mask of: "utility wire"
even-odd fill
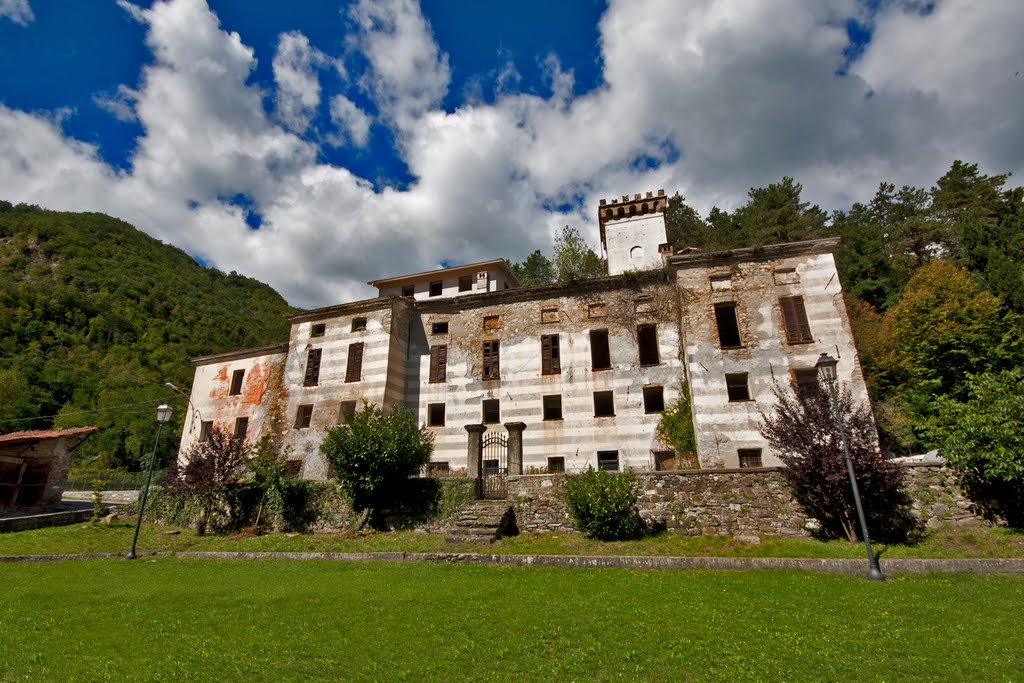
[[[59,417],[82,415],[114,410],[141,405],[146,405],[158,402],[163,402],[179,397],[173,396],[137,402],[122,404],[89,410],[84,410],[72,412],[62,413],[46,416],[41,416],[26,418],[17,418],[4,420],[0,420],[0,424],[20,422],[26,422],[39,420],[52,419]],[[125,412],[125,414],[134,414],[143,412],[145,411],[135,411],[131,412]]]

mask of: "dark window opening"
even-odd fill
[[[313,405],[309,404],[307,405],[300,405],[297,411],[295,425],[296,429],[304,429],[310,427],[313,410]]]
[[[364,343],[360,342],[351,344],[349,346],[345,382],[351,382],[360,381],[363,355]]]
[[[428,462],[426,466],[426,476],[444,475],[450,472],[450,466],[448,461],[438,461],[434,462]]]
[[[430,403],[428,406],[428,426],[445,426],[445,403]]]
[[[300,476],[303,464],[303,459],[287,459],[285,465],[285,474],[286,478],[297,478]]]
[[[201,421],[199,440],[201,442],[206,442],[210,440],[211,433],[213,428],[213,421]]]
[[[339,424],[345,423],[347,424],[356,411],[357,402],[353,400],[340,401],[338,419]]]
[[[500,344],[498,340],[483,341],[483,379],[500,379],[500,365],[499,358]]]
[[[611,368],[608,333],[608,330],[591,330],[590,334],[592,365],[592,370],[602,370]]]
[[[726,380],[728,400],[731,402],[750,401],[750,394],[748,384],[748,373],[726,373]]]
[[[449,324],[446,320],[442,322],[436,322],[432,323],[431,330],[431,334],[439,335],[448,334],[449,328]]]
[[[351,329],[352,332],[366,330],[367,322],[367,318],[356,318],[352,320]]]
[[[542,374],[547,375],[560,374],[560,360],[559,335],[555,334],[553,335],[542,335],[541,339],[542,351]]]
[[[792,372],[796,390],[798,395],[802,394],[809,391],[815,391],[820,387],[819,382],[818,373],[816,368],[808,369],[794,369]]]
[[[562,396],[557,394],[555,395],[546,395],[542,396],[543,414],[543,420],[563,420],[562,409]]]
[[[229,395],[237,395],[241,394],[245,371],[242,369],[233,371]]]
[[[246,438],[248,426],[248,417],[238,417],[235,422],[233,434],[234,438],[243,440]]]
[[[547,458],[547,469],[548,473],[565,473],[565,458],[561,456],[552,456]]]
[[[429,283],[429,296],[434,297],[441,296],[443,291],[443,281],[434,281]]]
[[[326,329],[326,325],[322,323],[318,324],[312,324],[310,337],[317,337],[324,336]]]
[[[762,449],[738,449],[739,465],[740,468],[758,468],[762,467]]]
[[[415,291],[415,285],[407,285],[402,287],[401,294],[402,297],[414,297]]]
[[[638,326],[637,331],[637,335],[639,350],[639,360],[641,366],[650,366],[659,364],[660,360],[658,348],[657,331],[656,325],[650,324],[643,324]]]
[[[486,399],[482,401],[482,422],[485,424],[495,424],[500,422],[500,404],[498,399]]]
[[[429,382],[434,383],[446,382],[447,345],[433,345],[430,350],[430,359]]]
[[[611,451],[597,451],[598,470],[611,471],[617,471],[619,468],[619,456],[618,451],[615,450]]]
[[[792,344],[812,342],[813,338],[809,329],[809,324],[802,296],[791,296],[778,299],[782,310],[787,342]]]
[[[593,393],[594,403],[594,417],[615,416],[614,410],[613,395],[613,391],[597,391]]]
[[[675,452],[670,450],[653,451],[655,470],[658,471],[668,471],[677,469],[676,462]]]
[[[309,349],[307,356],[307,360],[304,381],[304,386],[313,386],[318,384],[321,361],[322,353],[322,349],[319,348]]]
[[[664,411],[664,399],[662,386],[645,386],[643,389],[643,396],[645,413],[659,413]]]
[[[736,310],[736,304],[732,302],[715,304],[714,309],[718,334],[721,348],[736,348],[742,346]]]
[[[461,292],[469,291],[472,289],[473,281],[473,277],[470,275],[466,275],[464,276],[460,276],[458,282],[458,291]]]

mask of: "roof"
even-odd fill
[[[192,362],[194,366],[204,365],[214,363],[260,356],[284,353],[288,351],[289,342],[280,342],[274,344],[258,347],[225,352],[192,358]]]
[[[462,272],[474,273],[480,270],[487,270],[495,267],[503,272],[517,286],[522,285],[512,271],[505,259],[499,258],[487,261],[405,275],[391,277],[367,282],[372,286],[379,288],[398,284],[410,281],[418,281],[428,276],[442,274],[449,276]]]
[[[98,427],[91,426],[87,427],[79,427],[51,430],[33,430],[9,433],[0,436],[0,445],[15,444],[69,437],[90,434],[98,431]]]

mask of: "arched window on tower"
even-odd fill
[[[637,245],[633,247],[630,251],[630,260],[642,260],[644,255],[642,246]]]

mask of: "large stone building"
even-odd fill
[[[814,364],[823,351],[839,359],[838,374],[860,403],[868,401],[832,252],[837,240],[821,240],[712,253],[689,250],[676,255],[666,242],[664,192],[600,203],[599,218],[609,277],[558,285],[522,286],[503,259],[373,281],[379,297],[291,314],[290,340],[278,345],[197,358],[189,412],[181,444],[182,453],[215,426],[251,440],[269,436],[304,478],[326,478],[330,473],[318,449],[326,432],[363,403],[410,408],[435,435],[434,469],[464,469],[467,464],[467,425],[483,424],[497,431],[512,423],[524,423],[522,454],[525,470],[656,469],[769,466],[780,462],[759,434],[760,412],[771,404],[773,385],[815,381]],[[692,400],[698,462],[686,462],[657,439],[656,430],[663,409],[676,403],[685,389]]]

